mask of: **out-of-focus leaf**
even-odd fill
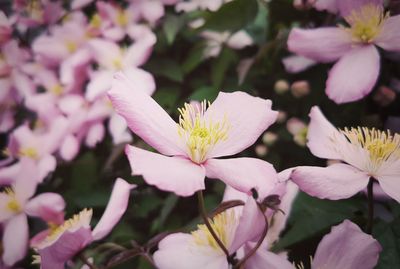
[[[164,205],[161,210],[160,215],[157,220],[153,222],[153,226],[151,228],[152,231],[156,231],[161,227],[163,226],[167,218],[176,205],[178,201],[178,197],[176,195],[172,194],[171,194],[165,199],[164,204]]]
[[[206,43],[204,42],[199,42],[191,49],[190,50],[187,56],[182,65],[182,69],[185,74],[189,73],[193,70],[201,63],[204,61],[204,51],[206,47]]]
[[[76,160],[73,165],[71,169],[71,177],[70,182],[72,190],[79,190],[80,192],[84,192],[92,190],[92,186],[97,179],[97,166],[96,159],[93,152],[87,152]]]
[[[374,226],[373,237],[379,241],[383,249],[380,255],[378,264],[376,269],[400,268],[400,255],[399,257],[400,249],[400,217],[391,222],[389,225],[385,222],[381,222]]]
[[[165,77],[173,81],[178,82],[182,82],[183,80],[183,71],[180,65],[176,62],[170,59],[157,59],[147,63],[146,67],[148,71],[149,71],[153,74]]]
[[[106,206],[109,199],[111,193],[110,191],[102,190],[98,190],[93,192],[85,192],[85,195],[79,195],[75,196],[74,201],[80,208],[93,207],[104,207]]]
[[[220,87],[222,83],[226,73],[233,62],[235,62],[237,57],[235,53],[232,49],[225,47],[224,47],[221,52],[219,56],[215,61],[213,65],[212,64],[211,77],[212,83],[215,88],[219,88]]]
[[[161,88],[157,90],[153,97],[157,102],[161,106],[165,109],[167,110],[176,109],[176,103],[180,92],[179,88],[167,87],[169,88]]]
[[[171,15],[170,14],[166,16],[163,26],[163,30],[165,34],[168,44],[172,44],[174,41],[177,34],[184,24],[184,18],[183,16],[179,16]]]
[[[206,21],[202,29],[208,29],[218,31],[229,31],[234,32],[239,30],[245,27],[249,22],[253,21],[257,14],[258,5],[256,0],[234,0],[223,5],[220,9],[215,12],[211,13],[206,17]]]
[[[189,98],[190,100],[194,100],[201,101],[206,100],[210,101],[215,99],[218,93],[218,90],[214,87],[204,86],[195,90],[191,96]]]
[[[267,34],[268,24],[268,10],[264,4],[258,3],[258,11],[253,23],[249,25],[246,28],[247,33],[249,33],[255,43],[261,45],[265,43]]]
[[[135,211],[135,216],[138,217],[147,217],[149,213],[157,208],[163,203],[162,199],[157,196],[153,195],[149,196],[144,196],[140,201],[140,206],[137,207]]]

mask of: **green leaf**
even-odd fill
[[[178,197],[176,195],[172,194],[171,194],[165,199],[164,204],[164,205],[161,210],[159,218],[154,222],[153,222],[151,229],[153,232],[159,230],[164,224],[167,218],[176,205],[178,201]]]
[[[186,74],[187,74],[194,70],[195,68],[205,60],[204,55],[204,51],[206,47],[206,43],[204,42],[199,42],[191,49],[190,50],[187,56],[182,65],[182,69],[185,75]]]
[[[378,265],[377,265],[376,269],[400,268],[400,218],[396,218],[389,226],[386,222],[381,222],[374,226],[373,237],[379,241],[383,249],[384,250],[380,253]]]
[[[181,67],[178,63],[170,59],[162,59],[158,58],[156,59],[151,61],[146,64],[146,69],[152,73],[153,74],[165,77],[173,81],[178,82],[182,82],[184,77],[182,68]]]
[[[256,0],[234,0],[223,5],[220,9],[215,12],[211,13],[206,17],[206,21],[202,29],[203,30],[208,29],[218,31],[229,31],[234,32],[244,28],[247,24],[254,20],[257,14],[258,5]]]
[[[201,101],[206,100],[210,101],[215,99],[218,93],[218,90],[214,87],[204,86],[195,90],[191,96],[190,94],[189,100],[194,100]]]
[[[93,152],[87,152],[77,159],[71,169],[71,176],[70,185],[71,183],[70,190],[79,190],[80,192],[91,191],[92,187],[96,180],[98,180],[97,175],[97,166],[96,159]]]
[[[161,88],[157,90],[153,97],[160,106],[169,111],[171,110],[175,110],[176,108],[176,103],[178,99],[180,91],[180,89],[178,88],[173,87],[169,87],[167,88]]]
[[[176,36],[179,31],[184,25],[184,16],[167,15],[164,22],[163,26],[163,30],[166,37],[167,42],[170,46],[174,41]]]
[[[229,68],[236,61],[237,57],[234,51],[228,47],[224,47],[221,52],[219,56],[215,61],[213,65],[212,64],[211,77],[212,83],[215,88],[219,88],[221,85],[224,79],[225,75]]]

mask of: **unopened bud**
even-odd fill
[[[268,131],[267,133],[266,131],[262,137],[262,140],[265,145],[270,146],[274,144],[278,138],[277,134],[276,134],[272,132]]]
[[[287,117],[287,113],[284,111],[278,111],[278,114],[276,122],[278,123],[282,123],[286,121]]]
[[[298,98],[308,95],[310,92],[310,86],[308,82],[309,81],[302,80],[301,81],[297,81],[293,83],[292,82],[291,89],[292,95]]]
[[[277,94],[282,94],[288,91],[290,87],[289,83],[287,82],[289,81],[283,80],[279,80],[275,82],[274,89]]]
[[[255,147],[255,152],[258,157],[262,157],[266,156],[268,152],[268,149],[265,145],[261,144],[260,144]]]

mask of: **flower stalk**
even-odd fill
[[[370,177],[369,182],[367,188],[368,209],[368,217],[366,231],[369,234],[371,234],[373,229],[374,211],[374,206],[373,187],[373,183],[374,179]]]

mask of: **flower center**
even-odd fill
[[[116,21],[118,25],[122,26],[126,26],[128,23],[128,18],[125,12],[121,9],[120,11],[119,9],[116,17]]]
[[[54,85],[54,86],[50,88],[50,93],[51,91],[54,95],[58,96],[62,94],[63,92],[63,87],[59,84],[58,84]]]
[[[77,49],[77,44],[75,42],[71,41],[67,41],[66,40],[65,45],[69,53],[74,53]]]
[[[199,164],[204,162],[207,158],[207,154],[218,142],[226,140],[228,136],[229,126],[227,119],[225,118],[220,122],[213,122],[211,118],[205,118],[204,116],[210,104],[203,100],[198,106],[185,103],[184,107],[179,109],[178,110],[180,114],[178,128],[178,133],[181,138],[184,139],[187,147],[189,156],[192,161]]]
[[[74,216],[67,220],[62,224],[58,226],[50,226],[50,232],[48,236],[44,239],[44,241],[39,244],[38,248],[43,248],[51,244],[57,240],[65,231],[70,230],[74,231],[77,230],[82,227],[89,227],[92,216],[92,209],[84,209],[79,213],[74,215]]]
[[[357,10],[353,10],[350,15],[345,18],[350,25],[349,31],[351,34],[355,42],[360,43],[371,43],[377,36],[380,32],[382,28],[384,21],[389,17],[389,13],[384,13],[383,7],[379,5],[370,4],[366,4]]]
[[[340,131],[348,140],[352,144],[362,148],[366,150],[369,154],[370,163],[367,168],[370,172],[374,172],[384,163],[389,162],[391,163],[400,159],[400,135],[396,134],[392,135],[388,129],[386,132],[372,128],[372,129],[358,127],[358,128],[345,129]]]
[[[236,220],[235,212],[234,210],[230,210],[219,214],[210,220],[210,224],[218,237],[223,244],[228,250],[232,241],[236,228],[238,224]],[[207,246],[211,247],[215,250],[222,251],[222,250],[208,229],[205,224],[197,225],[198,229],[190,233],[194,238],[195,244],[199,246]]]
[[[4,192],[9,198],[9,200],[6,205],[6,208],[10,211],[14,213],[18,213],[21,212],[22,209],[20,204],[16,198],[15,192],[11,189],[13,188],[6,187],[8,188],[5,188]]]
[[[38,158],[38,154],[36,149],[32,147],[27,147],[25,148],[21,148],[19,151],[19,155],[21,156],[28,157],[32,159],[36,159]]]

